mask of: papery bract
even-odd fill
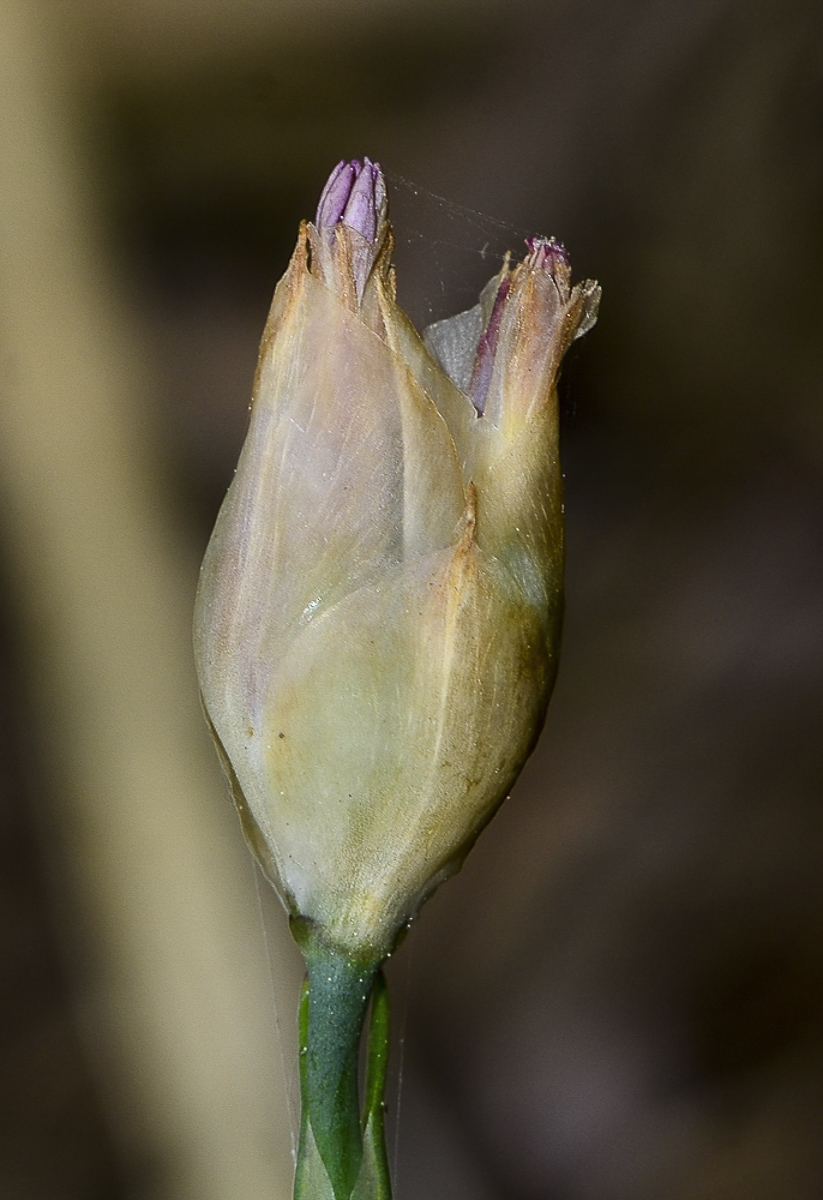
[[[455,869],[514,781],[540,730],[555,673],[562,603],[563,530],[555,384],[563,352],[595,319],[599,290],[591,282],[571,288],[568,260],[558,243],[536,239],[519,265],[506,262],[474,308],[419,335],[396,304],[384,180],[377,165],[341,162],[322,196],[315,224],[303,224],[291,263],[276,291],[261,348],[248,436],[203,563],[195,625],[197,667],[205,707],[225,762],[248,840],[292,913],[315,924],[332,944],[364,957],[381,958],[436,884]]]

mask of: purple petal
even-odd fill
[[[382,180],[379,169],[366,158],[354,182],[344,211],[341,218],[344,224],[357,231],[369,242],[373,242],[376,236],[377,222],[376,195],[378,178]]]
[[[318,229],[325,232],[334,227],[342,217],[349,199],[354,182],[360,169],[360,163],[341,160],[328,179],[319,201],[315,223]]]
[[[505,278],[500,285],[488,323],[479,340],[469,392],[469,397],[479,415],[483,415],[490,385],[501,322],[507,298],[511,285],[509,278]]]
[[[386,195],[385,181],[379,166],[366,157],[361,164],[360,160],[341,161],[332,173],[322,193],[317,211],[316,223],[318,230],[328,234],[341,222],[358,233],[368,242],[373,244],[377,236],[379,224],[385,215]]]
[[[539,268],[545,268],[553,273],[558,265],[569,267],[569,258],[564,246],[553,238],[533,237],[525,240],[529,251],[527,259],[532,266]]]

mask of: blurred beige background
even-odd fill
[[[823,313],[823,8],[809,0],[464,0],[197,0],[0,0],[0,1194],[16,1200],[288,1200],[294,1093],[293,1013],[300,970],[279,909],[250,867],[198,710],[187,631],[198,562],[243,438],[258,337],[297,230],[338,158],[369,153],[390,173],[401,296],[419,323],[468,306],[504,251],[530,232],[552,233],[568,245],[577,276],[596,275],[605,287],[601,323],[573,354],[562,385],[569,536],[568,612],[561,672],[545,735],[521,782],[461,872],[427,907],[393,962],[397,1200],[818,1200],[823,1194],[823,812]]]

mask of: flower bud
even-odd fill
[[[422,341],[396,302],[385,187],[379,167],[368,161],[339,164],[322,194],[315,223],[303,224],[291,262],[275,293],[261,348],[248,436],[203,563],[195,622],[196,659],[204,705],[230,777],[246,836],[290,911],[316,925],[328,941],[355,955],[382,957],[434,887],[459,866],[475,838],[510,789],[540,731],[556,669],[562,602],[563,530],[555,384],[563,352],[595,320],[599,289],[591,282],[571,288],[567,256],[555,241],[532,240],[523,263],[504,265],[472,310],[429,327]]]

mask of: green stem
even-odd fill
[[[384,1125],[385,1104],[384,1100],[389,1048],[389,1001],[385,978],[381,970],[377,976],[372,991],[363,1122],[363,1164],[353,1200],[391,1200],[391,1186]]]
[[[324,941],[307,922],[294,922],[293,931],[307,962],[307,976],[300,1007],[301,1128],[294,1196],[295,1200],[391,1200],[383,1130],[383,1096],[388,1048],[388,1002],[382,974],[375,986],[381,962],[360,961]],[[366,1007],[374,986],[363,1119],[358,1087],[359,1046]]]

